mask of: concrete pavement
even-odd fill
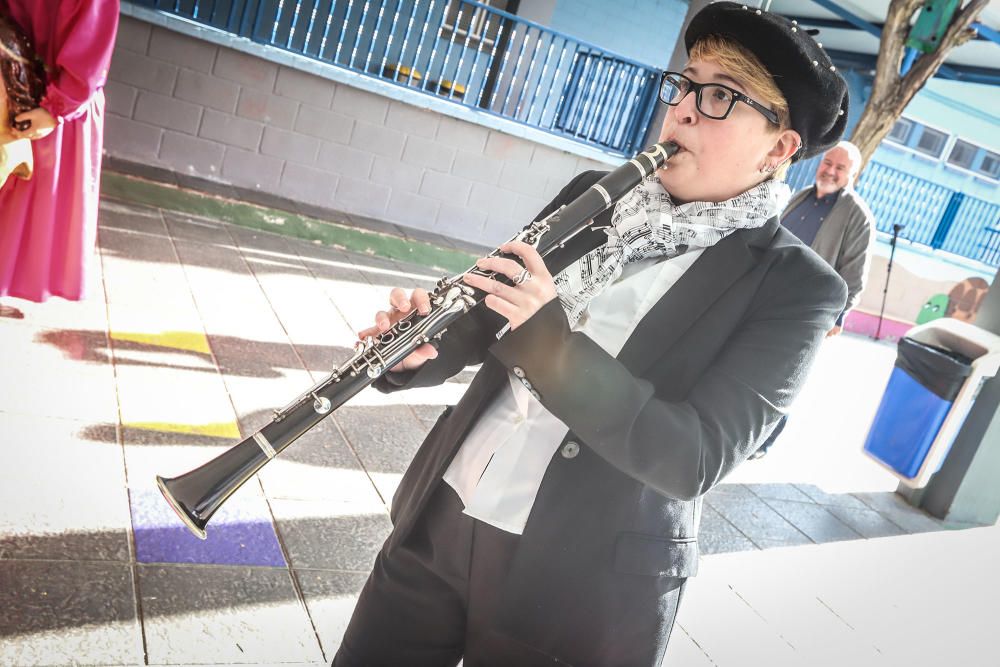
[[[200,464],[267,421],[270,410],[294,398],[348,354],[351,343],[392,286],[428,285],[441,274],[424,266],[260,231],[206,216],[105,198],[88,300],[34,304],[4,300],[24,310],[25,320],[0,319],[4,377],[0,387],[0,432],[7,456],[0,470],[0,665],[329,664],[377,549],[390,529],[387,506],[400,475],[439,411],[458,398],[472,375],[467,371],[441,387],[385,396],[366,390],[270,464],[227,503],[209,526],[209,541],[189,536],[154,489],[154,474],[175,475]],[[1000,586],[998,529],[945,524],[909,507],[891,492],[896,481],[860,453],[861,442],[893,362],[893,347],[846,335],[828,342],[782,437],[768,458],[746,464],[706,497],[700,574],[690,582],[665,665],[997,665],[992,629]]]

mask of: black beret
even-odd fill
[[[708,35],[717,35],[737,42],[756,56],[772,76],[789,105],[791,128],[798,132],[804,144],[792,161],[820,154],[839,141],[845,129],[849,101],[847,85],[825,52],[807,31],[781,15],[732,2],[717,2],[707,6],[693,17],[685,33],[685,46],[689,52],[698,39]]]

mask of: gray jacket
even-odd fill
[[[810,247],[836,270],[848,286],[848,296],[844,314],[857,305],[865,286],[871,261],[871,250],[874,243],[876,230],[874,216],[862,197],[851,188],[845,188],[820,228]],[[815,191],[813,186],[794,194],[785,210],[789,211]]]

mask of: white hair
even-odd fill
[[[859,171],[862,161],[862,156],[858,147],[850,141],[844,140],[840,140],[831,150],[838,148],[845,150],[847,153],[851,162],[851,169],[850,176],[852,181]]]

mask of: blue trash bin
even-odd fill
[[[917,475],[941,427],[972,368],[972,360],[956,352],[923,343],[904,337],[899,342],[896,362],[865,443],[864,450],[871,456],[893,470],[903,478],[911,479]]]

